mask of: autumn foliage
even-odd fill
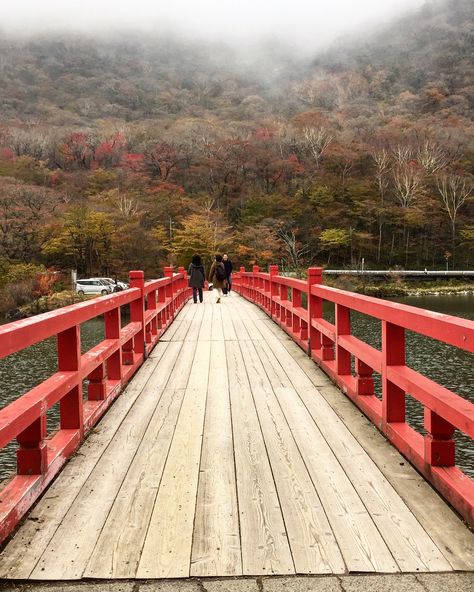
[[[0,128],[0,280],[2,265],[34,264],[61,269],[77,268],[80,274],[124,274],[128,269],[141,268],[150,276],[158,275],[165,264],[187,264],[194,251],[202,254],[208,264],[215,251],[227,250],[237,265],[277,263],[287,269],[315,264],[343,267],[386,267],[444,268],[446,264],[460,268],[472,267],[474,255],[473,221],[474,213],[472,95],[474,68],[468,58],[468,32],[473,20],[468,3],[452,0],[421,10],[419,20],[398,23],[370,39],[304,60],[281,53],[262,70],[257,64],[234,67],[232,49],[185,45],[178,41],[132,38],[129,42],[64,39],[61,44],[45,39],[22,43],[0,37],[3,65],[0,75],[3,100]],[[37,293],[50,290],[48,276],[42,276]]]

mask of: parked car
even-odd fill
[[[103,278],[92,278],[90,279],[99,280],[105,282],[112,287],[112,291],[121,291],[127,289],[128,289],[129,285],[127,283],[119,281],[115,281],[114,279],[110,278],[105,278],[101,277]]]
[[[105,282],[101,279],[97,278],[89,278],[85,279],[78,279],[76,282],[76,292],[79,294],[100,294],[105,295],[109,294],[113,292],[113,287],[109,283]]]

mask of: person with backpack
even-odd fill
[[[223,254],[223,263],[225,268],[226,274],[226,285],[223,290],[224,296],[227,296],[229,292],[230,293],[232,286],[232,274],[233,266],[231,260],[229,259],[227,254]]]
[[[189,266],[188,271],[189,280],[188,281],[188,286],[193,288],[193,299],[194,303],[197,303],[197,297],[199,293],[199,302],[202,303],[203,301],[203,289],[205,281],[205,269],[202,263],[200,255],[196,254],[192,257],[192,261]]]
[[[223,257],[219,254],[215,254],[215,260],[211,267],[209,275],[209,282],[213,284],[213,288],[217,289],[217,298],[216,303],[220,303],[220,300],[222,296],[222,292],[226,284],[226,273],[225,268],[223,262]]]

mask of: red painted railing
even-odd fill
[[[16,439],[19,445],[17,452],[17,473],[0,492],[0,542],[4,540],[77,448],[90,428],[97,422],[138,368],[190,296],[185,269],[180,267],[177,274],[168,266],[164,278],[145,282],[143,271],[130,271],[130,286],[127,290],[66,307],[28,319],[10,323],[0,327],[0,359],[17,352],[53,336],[57,336],[57,372],[0,411],[0,449]],[[105,321],[105,340],[81,355],[81,324],[103,314]],[[47,439],[47,410],[59,401],[60,427],[51,437]],[[130,305],[130,323],[121,327],[121,306]],[[87,400],[83,400],[82,385],[84,379],[88,379]]]
[[[405,332],[409,330],[469,352],[474,353],[474,322],[413,307],[356,294],[322,285],[322,268],[309,268],[307,281],[278,276],[278,266],[270,266],[269,273],[262,273],[255,265],[252,272],[245,272],[244,267],[234,277],[234,289],[246,298],[258,305],[291,336],[391,441],[464,517],[470,524],[474,525],[474,481],[455,465],[455,443],[452,438],[455,428],[474,439],[474,404],[410,368],[405,364]],[[351,311],[356,311],[381,321],[382,346],[379,350],[351,335]],[[405,419],[405,392],[423,405],[425,437],[410,427]],[[323,300],[335,304],[335,324],[330,323],[323,318]],[[373,375],[374,371],[381,375],[382,387],[382,401],[375,395]],[[303,293],[307,302],[306,307],[301,306]]]

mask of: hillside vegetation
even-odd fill
[[[256,50],[239,51],[223,45],[198,43],[183,39],[130,34],[107,39],[82,36],[14,38],[0,34],[0,282],[6,283],[14,265],[27,263],[65,269],[76,266],[80,274],[118,274],[137,267],[155,276],[166,262],[186,263],[195,250],[209,259],[215,250],[227,250],[239,265],[279,263],[289,269],[316,264],[357,267],[364,257],[366,267],[471,267],[474,255],[473,176],[474,26],[473,5],[470,0],[429,1],[424,8],[363,39],[347,39],[308,60],[283,46],[268,44]]]

